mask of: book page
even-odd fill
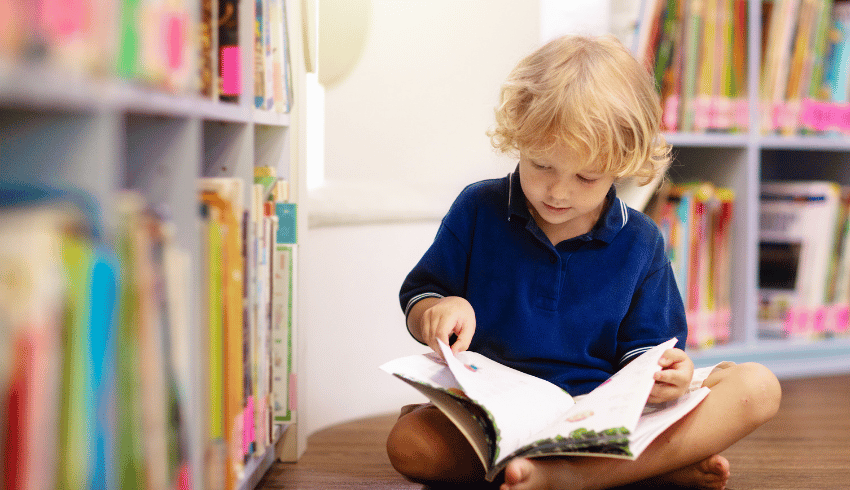
[[[440,341],[440,346],[449,368],[467,396],[485,409],[493,422],[496,430],[498,443],[494,460],[511,453],[528,442],[530,437],[545,427],[561,419],[574,403],[573,399],[565,390],[547,381],[500,364],[480,354],[469,351],[460,352],[455,357],[449,347]]]
[[[436,353],[430,352],[426,354],[407,356],[390,361],[380,366],[385,372],[435,388],[462,391],[451,371],[446,365],[445,361]]]
[[[582,444],[597,440],[601,442],[612,438],[625,439],[621,436],[634,434],[654,383],[653,373],[662,370],[658,362],[665,351],[676,344],[676,339],[672,339],[647,351],[635,359],[590,393],[578,399],[575,404],[562,419],[534,435],[529,444],[536,443],[548,439],[560,439],[582,441]],[[631,446],[625,445],[625,451]]]
[[[675,422],[685,416],[699,404],[711,390],[705,386],[694,391],[686,393],[677,399],[663,404],[647,405],[646,409],[638,422],[633,434],[630,438],[630,449],[636,458],[651,442]]]
[[[383,364],[380,368],[404,381],[423,394],[449,418],[470,442],[486,469],[492,459],[493,447],[495,437],[488,435],[479,418],[483,417],[484,409],[471,407],[474,403],[466,397],[443,358],[432,351],[426,354],[403,357]]]

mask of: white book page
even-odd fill
[[[403,378],[422,383],[435,388],[460,391],[461,389],[450,369],[446,365],[445,361],[434,352],[426,354],[407,356],[384,363],[380,368],[387,373],[400,376]]]
[[[658,362],[664,352],[676,344],[676,339],[672,339],[652,348],[635,359],[590,393],[579,398],[563,419],[535,435],[535,441],[558,436],[569,438],[570,434],[576,430],[581,429],[598,432],[614,428],[625,428],[633,435],[654,383],[653,373],[662,370]]]
[[[493,361],[478,353],[467,351],[454,355],[449,347],[440,341],[440,346],[449,367],[467,396],[486,409],[494,421],[499,439],[496,459],[509,454],[529,442],[531,436],[547,426],[562,418],[574,403],[573,399],[566,391],[547,381],[521,372]]]
[[[674,401],[647,407],[648,408],[640,418],[630,441],[630,447],[635,457],[642,453],[651,443],[657,437],[675,422],[682,418],[692,410],[707,396],[710,391],[706,386],[693,391],[686,393]]]

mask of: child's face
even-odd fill
[[[574,150],[559,145],[545,155],[531,158],[522,152],[520,160],[520,179],[522,188],[536,222],[554,244],[590,232],[601,214],[607,193],[614,181],[614,175],[592,170],[592,166],[586,166],[583,158]]]

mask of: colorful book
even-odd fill
[[[685,26],[685,20],[687,0],[674,0],[670,9],[668,6],[668,16],[672,12],[673,17],[671,21],[673,43],[670,63],[663,75],[660,87],[661,93],[661,101],[663,112],[662,129],[666,131],[676,131],[680,130],[682,106],[682,72],[684,64],[685,50],[684,40]]]
[[[0,341],[0,414],[4,423],[4,432],[0,447],[4,467],[3,486],[6,490],[52,488],[58,484],[58,448],[60,444],[60,419],[63,403],[60,394],[68,389],[61,372],[64,356],[63,334],[66,317],[63,310],[65,303],[65,277],[61,251],[66,228],[82,225],[79,213],[65,203],[61,205],[33,201],[26,205],[0,207],[0,320],[5,332]],[[78,409],[81,403],[78,397],[74,413],[77,420],[81,417]],[[89,439],[77,437],[75,442],[87,444]],[[85,385],[90,381],[82,378],[74,383]],[[66,428],[70,422],[66,417],[62,423]],[[0,202],[5,193],[0,189]],[[94,448],[86,444],[85,450]]]
[[[272,280],[273,284],[271,342],[272,340],[272,409],[275,423],[294,423],[297,405],[295,391],[296,387],[295,354],[295,323],[296,317],[295,304],[295,295],[297,260],[297,245],[278,241],[275,246],[275,251],[272,261]]]
[[[254,5],[254,41],[253,45],[254,49],[254,106],[259,109],[265,109],[265,48],[264,44],[265,30],[268,29],[267,19],[264,17],[263,0],[255,0]]]
[[[844,1],[835,1],[833,8],[833,28],[832,32],[834,42],[831,51],[828,63],[829,69],[826,79],[830,102],[842,104],[849,101],[848,92],[850,88],[848,70],[850,63],[850,2]]]
[[[218,33],[219,79],[220,100],[228,102],[238,102],[239,96],[242,92],[242,66],[241,53],[239,45],[239,2],[235,0],[218,0]]]
[[[733,214],[735,207],[735,194],[733,190],[726,188],[717,188],[715,193],[718,203],[717,207],[712,217],[711,248],[710,266],[709,271],[711,284],[712,300],[710,307],[712,315],[713,344],[722,344],[728,342],[731,338],[731,297],[732,275],[732,236]]]
[[[200,0],[200,18],[198,29],[197,59],[199,60],[197,69],[199,90],[201,95],[210,99],[218,100],[219,92],[219,74],[216,68],[218,64],[218,0]]]
[[[680,131],[689,132],[694,131],[697,112],[696,101],[699,78],[700,50],[703,26],[703,12],[704,6],[702,0],[688,0],[685,16],[683,51],[683,64],[681,97],[680,104],[682,104],[681,115],[682,115],[679,126]]]
[[[94,261],[91,280],[90,338],[89,342],[91,351],[89,372],[92,376],[92,388],[94,399],[93,461],[88,478],[88,488],[93,490],[111,488],[114,464],[113,452],[114,442],[114,427],[112,416],[115,392],[115,331],[118,285],[116,260],[112,252],[101,246],[94,249]]]
[[[739,131],[746,131],[749,127],[749,103],[748,64],[747,60],[749,31],[748,22],[748,0],[734,0],[733,41],[731,68],[732,100],[733,104],[732,113],[732,120],[733,128]]]
[[[228,489],[233,487],[244,463],[244,455],[242,450],[243,426],[245,407],[243,397],[243,301],[242,227],[240,222],[242,218],[242,183],[241,179],[213,178],[201,178],[201,200],[213,210],[218,211],[212,215],[219,219],[222,251],[221,275],[222,313],[222,343],[220,347],[222,355],[222,395],[223,399],[222,414],[223,420],[222,429],[226,448],[225,483]]]

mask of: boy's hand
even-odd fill
[[[474,333],[476,324],[474,311],[470,303],[462,297],[451,296],[430,301],[424,305],[419,324],[420,340],[427,344],[437,353],[441,352],[436,340],[440,339],[448,346],[452,334],[456,334],[457,338],[451,346],[453,354],[466,350],[469,346]],[[430,298],[426,298],[419,303],[424,303]]]
[[[685,352],[675,348],[666,350],[659,362],[662,368],[662,370],[654,374],[655,383],[650,394],[648,401],[650,403],[660,403],[673,400],[681,396],[687,392],[693,376],[694,368],[693,362]]]

